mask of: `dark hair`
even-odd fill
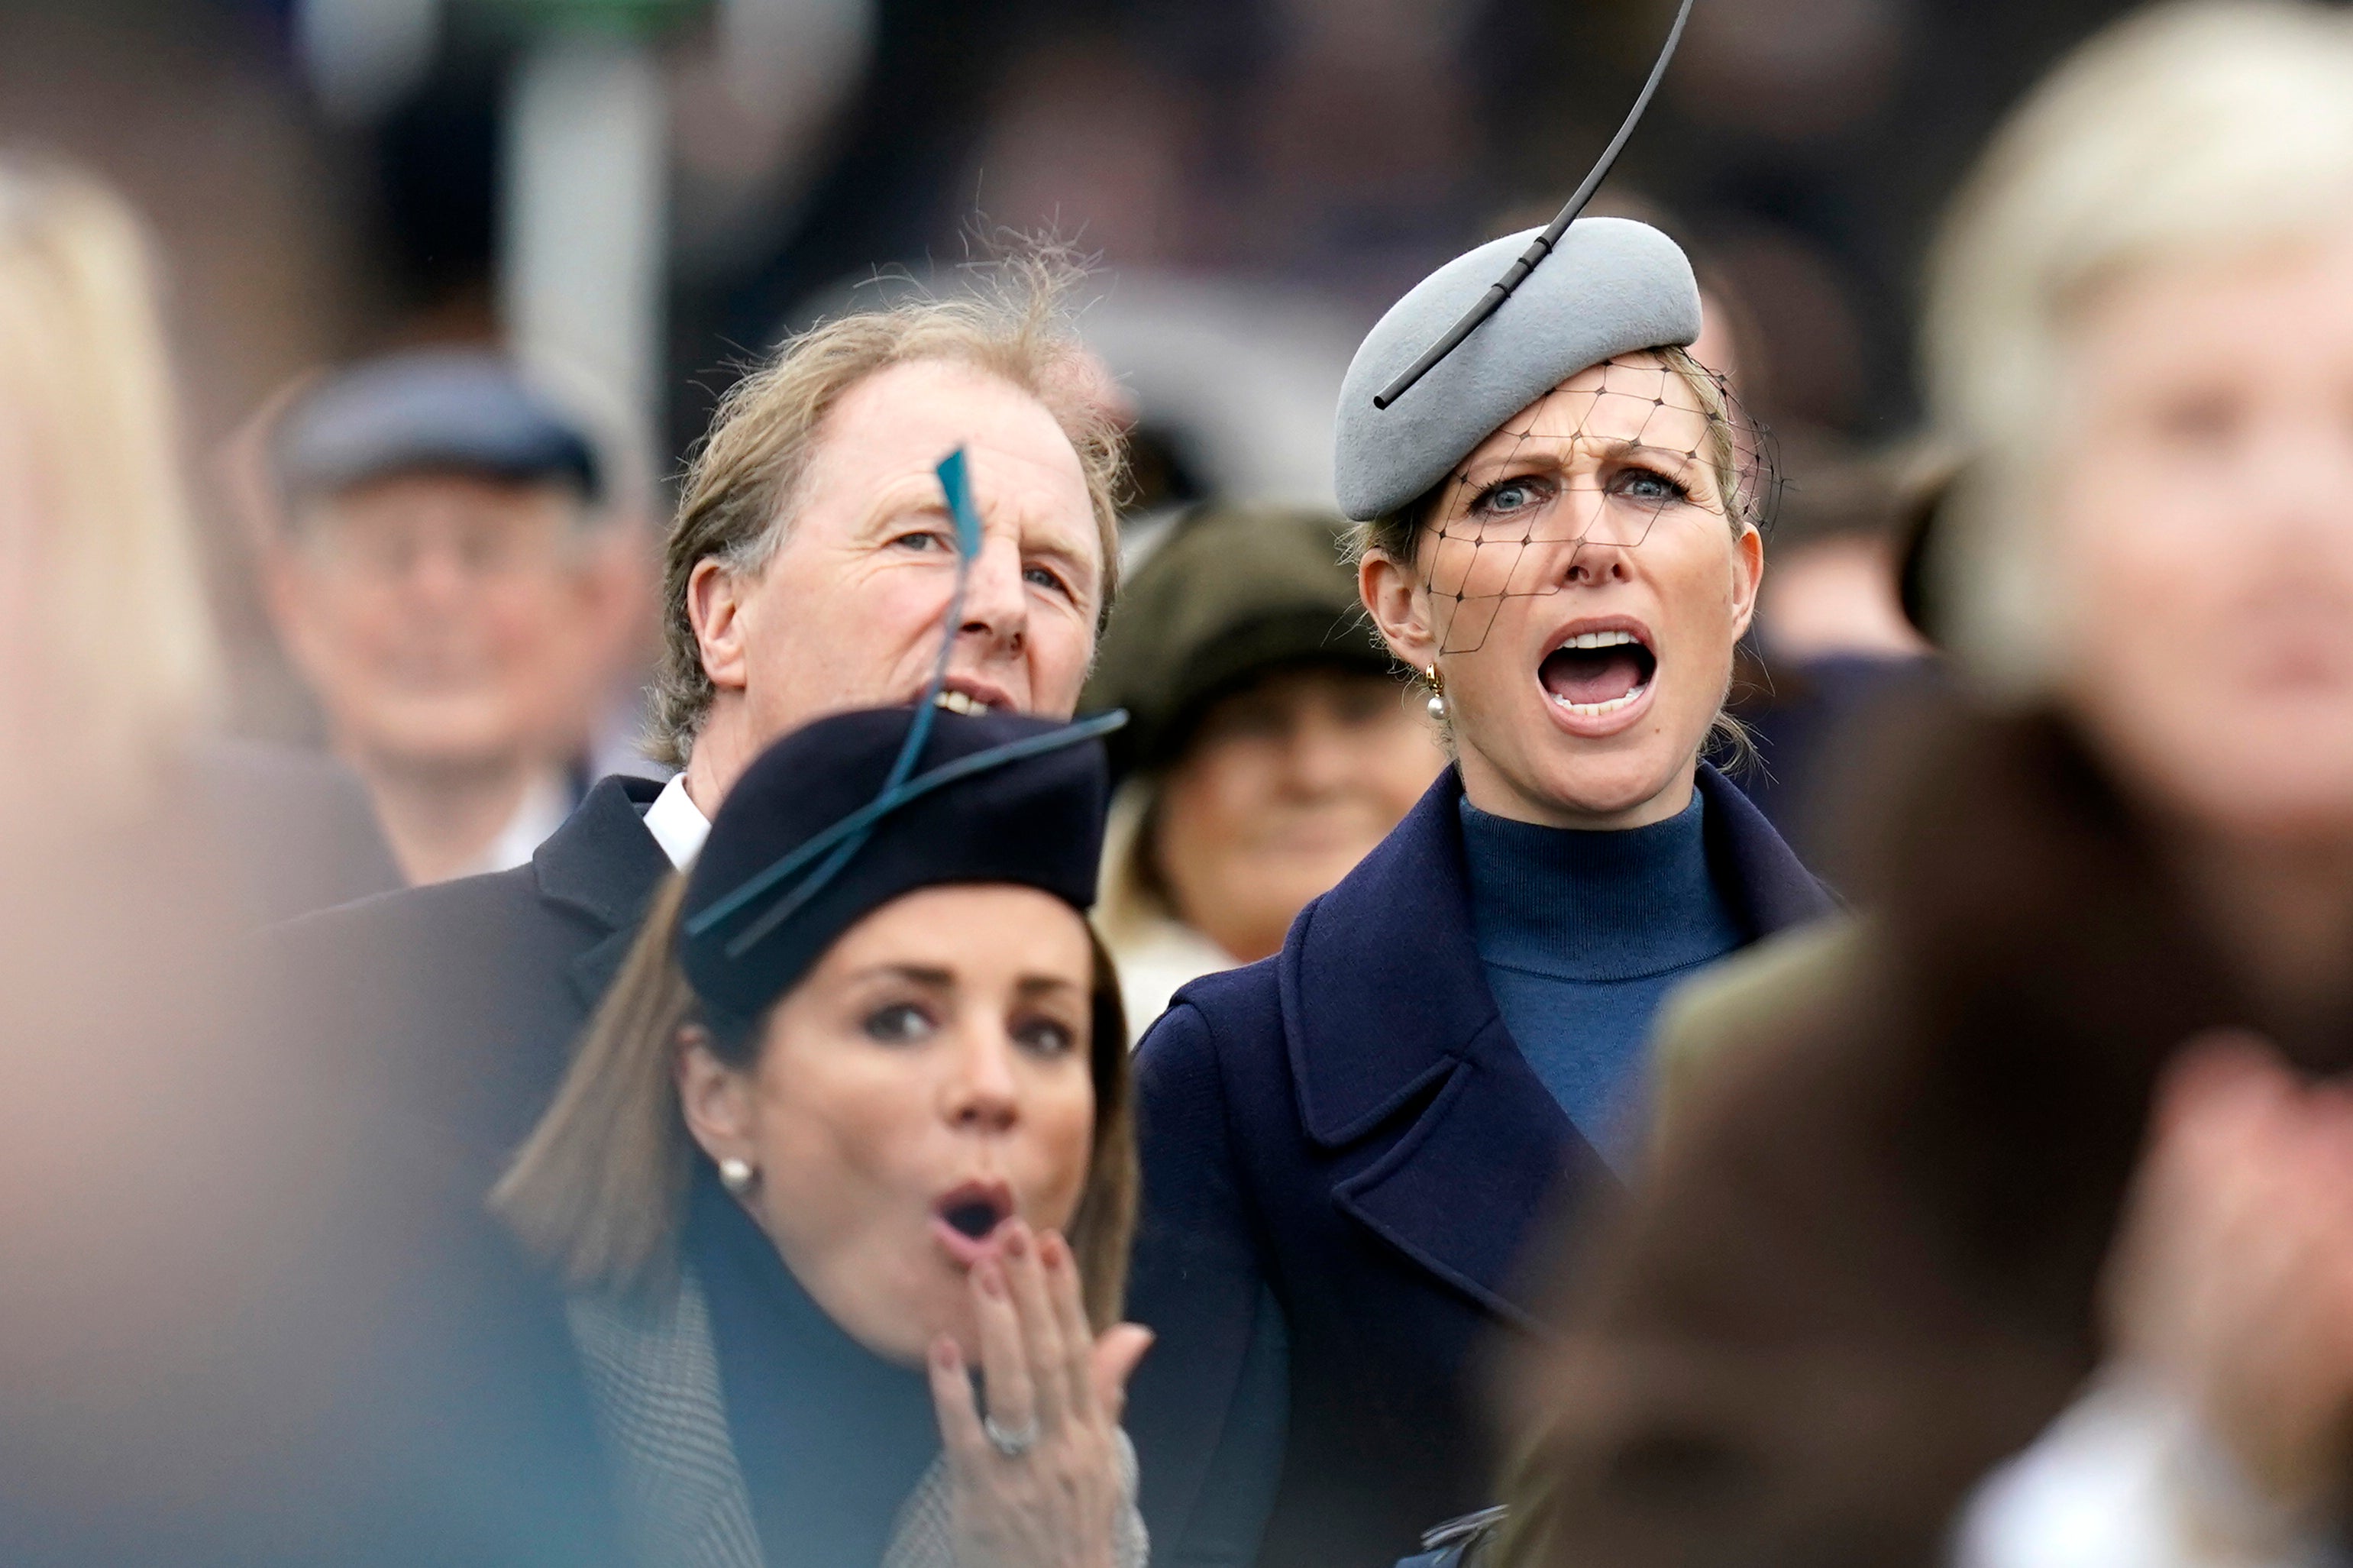
[[[755,1022],[708,1017],[674,956],[687,879],[674,874],[659,891],[619,976],[599,1007],[554,1101],[490,1197],[491,1206],[533,1253],[550,1262],[570,1287],[652,1297],[676,1286],[677,1240],[697,1150],[685,1128],[674,1075],[681,1031],[698,1023],[709,1030],[712,1052],[733,1067],[749,1068],[756,1058],[762,1035]],[[1068,1234],[1091,1316],[1100,1329],[1116,1321],[1121,1312],[1139,1181],[1130,1091],[1126,1027],[1113,961],[1089,926],[1092,961],[1090,1057],[1096,1105],[1087,1181]]]

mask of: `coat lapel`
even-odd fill
[[[601,779],[561,828],[534,854],[533,863],[542,897],[586,917],[606,934],[571,961],[571,980],[585,1009],[592,1011],[612,981],[629,948],[638,918],[656,888],[671,869],[667,856],[642,823],[642,809],[659,793],[660,784],[623,774]]]
[[[1529,1069],[1497,1013],[1473,940],[1458,817],[1461,783],[1451,768],[1386,841],[1299,920],[1278,963],[1279,987],[1299,1111],[1310,1140],[1336,1156],[1381,1134],[1385,1145],[1367,1161],[1345,1160],[1332,1194],[1340,1208],[1414,1262],[1507,1319],[1533,1325],[1535,1318],[1508,1288],[1522,1246],[1565,1178],[1578,1186],[1607,1170]]]
[[[1803,864],[1749,799],[1712,765],[1701,764],[1695,784],[1704,801],[1704,828],[1708,858],[1718,885],[1725,890],[1751,940],[1837,913],[1838,904],[1824,886]]]
[[[1516,1292],[1517,1267],[1535,1230],[1591,1194],[1615,1191],[1618,1181],[1538,1080],[1499,1016],[1476,948],[1459,821],[1460,777],[1450,768],[1396,830],[1348,877],[1300,917],[1277,964],[1281,1000],[1300,1117],[1310,1139],[1345,1169],[1332,1190],[1336,1205],[1408,1257],[1508,1320],[1535,1328],[1540,1319]],[[1703,765],[1698,784],[1706,797],[1710,860],[1750,934],[1763,935],[1832,912],[1834,904],[1751,804],[1714,768]],[[1366,1161],[1344,1156],[1377,1137],[1385,1144]]]

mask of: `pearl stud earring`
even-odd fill
[[[723,1184],[730,1193],[740,1198],[752,1186],[755,1172],[750,1163],[739,1158],[730,1157],[718,1161],[719,1177]]]

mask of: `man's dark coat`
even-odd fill
[[[619,776],[602,780],[527,866],[392,894],[308,916],[266,933],[264,957],[281,991],[280,1043],[330,1084],[356,1146],[341,1151],[335,1233],[306,1263],[314,1289],[343,1317],[370,1323],[340,1376],[321,1483],[334,1489],[352,1561],[597,1564],[617,1542],[602,1461],[553,1288],[536,1278],[484,1204],[491,1186],[552,1098],[576,1040],[626,956],[646,904],[670,865],[640,818],[659,786]]]
[[[644,907],[670,864],[640,818],[660,787],[649,780],[617,775],[602,780],[525,866],[375,897],[290,922],[269,935],[293,1010],[289,1030],[369,1076],[381,1075],[419,1135],[441,1139],[484,1193],[547,1105],[589,1016],[624,959]]]
[[[1460,781],[1450,768],[1397,829],[1339,885],[1302,912],[1277,958],[1188,985],[1142,1044],[1137,1071],[1145,1198],[1128,1311],[1160,1336],[1136,1380],[1127,1418],[1142,1460],[1145,1506],[1157,1559],[1176,1563],[1209,1551],[1239,1479],[1218,1462],[1263,1299],[1278,1304],[1289,1340],[1289,1437],[1262,1563],[1348,1568],[1395,1563],[1426,1527],[1493,1501],[1491,1456],[1469,1366],[1494,1330],[1535,1330],[1540,1319],[1514,1279],[1525,1245],[1560,1198],[1615,1186],[1608,1168],[1537,1080],[1498,1016],[1473,940],[1459,816]],[[1829,914],[1831,901],[1757,812],[1720,774],[1703,767],[1708,851],[1719,882],[1752,937]]]

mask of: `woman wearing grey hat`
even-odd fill
[[[1147,1200],[1132,1299],[1162,1339],[1133,1405],[1154,1535],[1180,1559],[1332,1563],[1393,1561],[1426,1525],[1484,1503],[1488,1465],[1466,1369],[1487,1342],[1546,1321],[1514,1276],[1543,1211],[1612,1190],[1636,1160],[1649,1018],[1673,980],[1759,937],[1829,912],[1829,899],[1757,812],[1704,760],[1761,577],[1762,466],[1721,385],[1687,355],[1701,328],[1698,291],[1683,252],[1656,229],[1620,219],[1578,221],[1482,326],[1400,394],[1399,375],[1533,238],[1514,235],[1459,257],[1415,288],[1367,336],[1345,382],[1337,421],[1337,490],[1360,528],[1360,594],[1388,649],[1422,675],[1456,759],[1394,833],[1301,917],[1274,959],[1187,987],[1143,1044],[1138,1073]]]

